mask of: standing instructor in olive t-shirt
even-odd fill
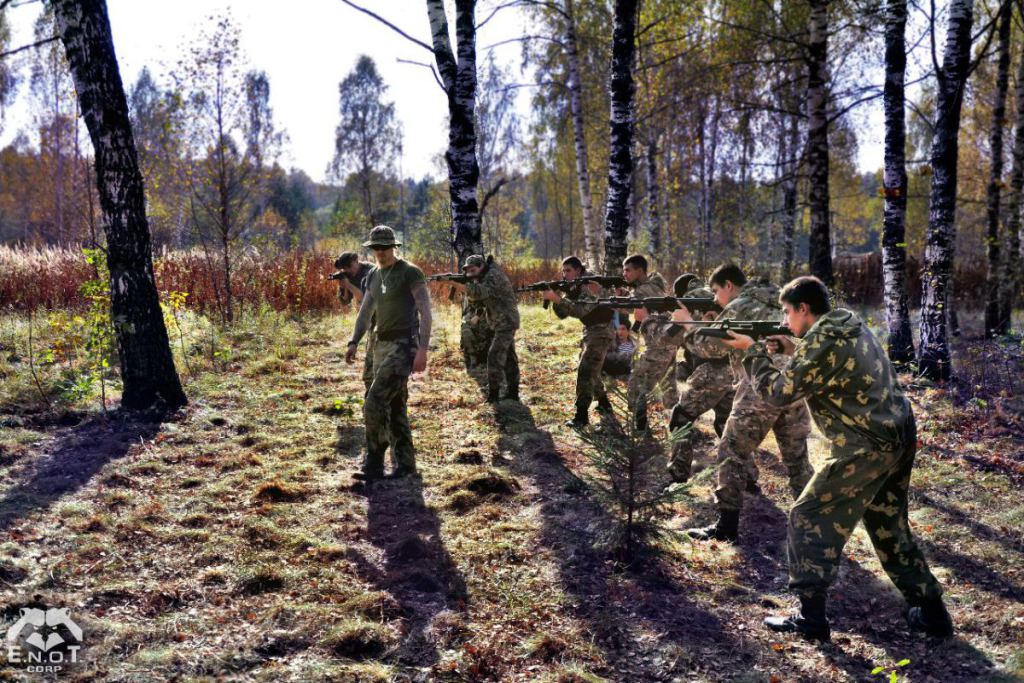
[[[378,267],[371,274],[345,357],[346,363],[354,363],[359,342],[368,329],[371,317],[376,316],[376,341],[373,353],[373,378],[366,395],[363,409],[367,444],[366,458],[361,471],[352,476],[368,483],[383,477],[385,453],[390,442],[397,465],[390,477],[397,478],[416,474],[415,454],[407,412],[408,378],[411,373],[425,371],[432,324],[429,295],[424,275],[419,268],[397,257],[394,249],[399,246],[393,230],[386,226],[376,226],[363,246],[373,249]]]

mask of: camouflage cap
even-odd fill
[[[388,226],[378,225],[371,230],[368,241],[363,243],[363,246],[368,248],[377,247],[394,247],[401,246],[401,243],[396,240],[394,230]]]
[[[484,268],[486,265],[486,260],[484,256],[480,255],[471,255],[467,257],[463,266],[463,270],[467,269],[467,268],[472,266],[480,268]]]

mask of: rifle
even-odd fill
[[[627,309],[636,309],[643,308],[653,312],[669,312],[686,307],[691,313],[713,311],[718,312],[722,310],[713,297],[673,297],[669,296],[638,299],[617,296],[599,300],[598,305],[604,307]]]
[[[326,279],[334,281],[340,281],[348,279],[348,275],[346,272],[338,270],[326,276]]]
[[[561,280],[543,281],[516,288],[516,293],[529,292],[558,291],[565,293],[579,286],[595,283],[604,288],[624,287],[631,286],[620,276],[585,275],[571,280]],[[551,302],[545,299],[543,303],[543,308],[547,309]]]
[[[671,321],[670,324],[676,326],[696,325],[700,326],[695,332],[695,334],[707,337],[726,339],[732,339],[732,333],[746,335],[756,340],[772,336],[792,336],[793,332],[778,321],[759,320],[751,321],[723,320],[706,322],[700,321]]]
[[[466,285],[472,278],[463,273],[453,273],[444,273],[427,276],[426,279],[429,282],[450,282],[454,285],[449,289],[448,301],[455,301],[457,292],[455,284]]]
[[[661,313],[674,311],[684,307],[692,313],[711,311],[720,312],[721,308],[715,301],[713,297],[674,297],[668,296],[639,299],[615,296],[598,300],[598,306],[616,309],[635,309],[644,308],[652,312]],[[631,329],[636,332],[641,329],[640,321],[635,320]]]

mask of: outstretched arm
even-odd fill
[[[432,329],[432,318],[429,291],[424,282],[418,282],[412,286],[412,294],[414,298],[419,318],[419,346],[413,366],[413,372],[423,372],[426,368],[428,351]]]

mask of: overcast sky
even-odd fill
[[[283,165],[300,167],[316,180],[322,180],[333,153],[334,130],[338,122],[338,84],[353,67],[360,53],[372,56],[389,87],[404,133],[403,173],[407,176],[440,175],[436,159],[446,146],[446,98],[426,68],[396,62],[400,58],[428,63],[433,55],[338,0],[185,0],[161,3],[154,0],[108,0],[116,50],[126,88],[131,86],[143,66],[148,66],[159,79],[184,53],[187,45],[212,14],[229,12],[241,30],[242,47],[252,67],[267,71],[271,85],[271,102],[278,126],[286,130],[290,139]],[[423,0],[373,0],[363,2],[413,36],[430,43],[425,7]],[[523,19],[516,9],[502,10],[478,32],[479,49],[524,34]],[[860,126],[860,166],[868,170],[881,166],[881,102],[868,117],[879,125]],[[41,8],[38,2],[10,10],[14,31],[12,47],[31,42],[33,23]],[[8,110],[0,146],[9,142],[20,128],[27,128],[26,89],[23,85],[15,105]],[[520,50],[517,42],[494,49],[499,62],[508,64],[519,74]],[[517,91],[523,117],[528,113],[530,90],[524,87]],[[478,22],[490,13],[483,9],[478,10]],[[477,58],[482,62],[487,53],[481,49]],[[494,2],[481,2],[484,8],[496,6]]]

